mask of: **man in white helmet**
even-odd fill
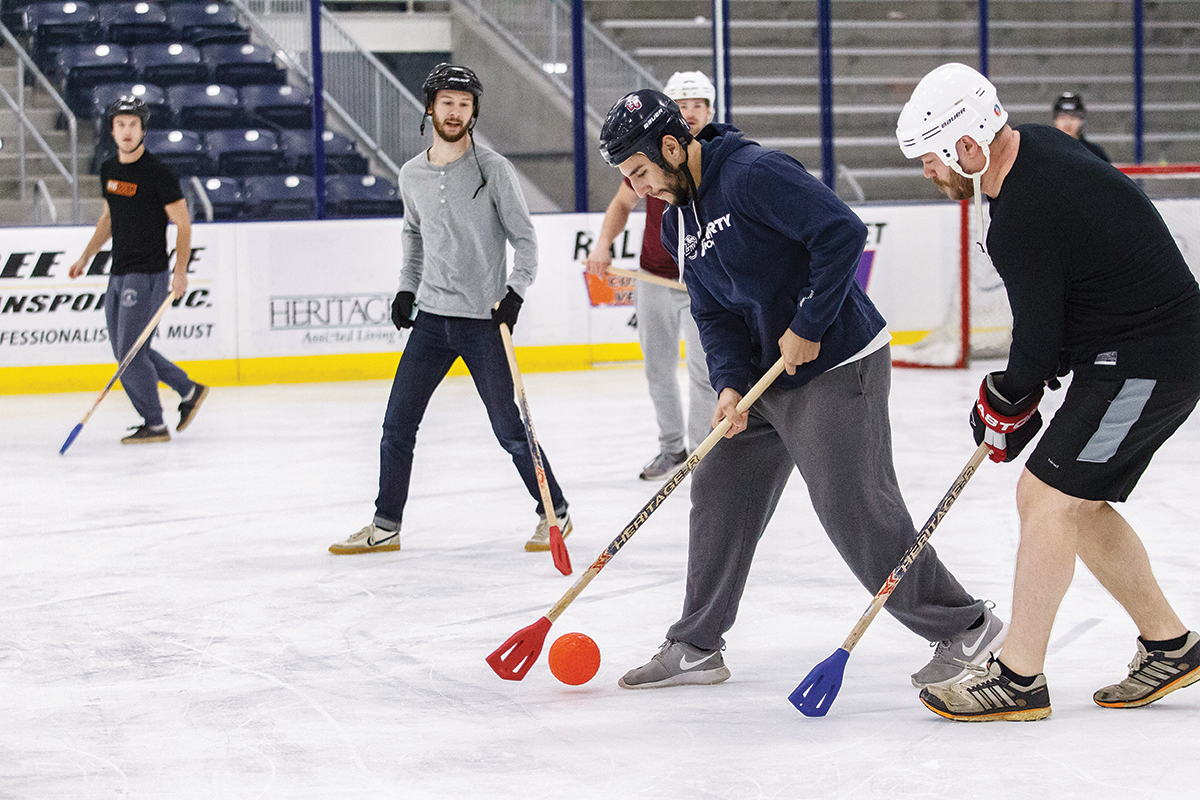
[[[659,430],[659,452],[643,469],[639,477],[645,480],[660,480],[671,474],[708,435],[717,397],[711,386],[697,327],[690,313],[687,292],[641,281],[635,288],[635,310],[645,372]],[[664,93],[677,103],[694,136],[714,118],[715,87],[702,72],[675,72],[664,87]],[[603,278],[612,262],[611,245],[625,228],[629,215],[639,201],[628,180],[623,181],[606,212],[597,241],[586,262],[588,272]],[[673,280],[681,280],[675,257],[664,249],[659,236],[662,217],[668,203],[647,195],[645,227],[639,261],[645,272]],[[677,374],[680,338],[684,340],[689,382],[689,405],[686,430]]]
[[[974,69],[947,63],[922,79],[900,116],[896,133],[905,156],[922,159],[925,175],[953,200],[988,195],[992,219],[984,243],[1005,285],[1013,313],[1013,341],[1005,371],[986,375],[970,417],[976,443],[988,442],[993,461],[1012,461],[1043,424],[1037,408],[1044,386],[1058,387],[1057,377],[1074,373],[1065,400],[1027,461],[1016,490],[1021,536],[1017,557],[1011,627],[1001,653],[960,684],[923,689],[920,700],[935,713],[953,720],[1033,720],[1050,716],[1051,706],[1043,669],[1052,623],[1072,577],[1077,556],[1131,616],[1140,632],[1127,679],[1094,692],[1093,701],[1106,708],[1139,708],[1200,679],[1200,636],[1183,624],[1158,587],[1140,538],[1110,503],[1125,501],[1158,448],[1185,421],[1200,397],[1200,289],[1157,210],[1132,181],[1063,132],[1042,124],[1010,127],[993,85]]]

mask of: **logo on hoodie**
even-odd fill
[[[694,260],[697,254],[697,249],[699,241],[695,235],[687,234],[684,238],[684,249],[685,257],[690,260]]]
[[[731,215],[727,213],[723,216],[708,222],[704,230],[703,239],[698,241],[696,237],[689,235],[685,236],[685,256],[689,259],[695,259],[698,255],[703,257],[707,250],[715,246],[715,234],[729,228]],[[697,242],[699,246],[697,254]]]

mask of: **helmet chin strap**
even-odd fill
[[[982,203],[981,180],[982,176],[990,166],[990,149],[986,143],[978,143],[985,157],[985,164],[981,170],[972,174],[967,174],[962,168],[957,160],[949,162],[948,166],[959,175],[972,181],[974,196],[974,204],[978,219],[978,226],[979,238],[977,243],[982,253],[990,259],[986,246],[986,236]]]

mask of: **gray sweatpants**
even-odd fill
[[[860,360],[832,370],[797,389],[769,388],[751,408],[747,430],[716,445],[694,471],[692,476],[689,557],[683,617],[669,629],[667,636],[708,651],[724,645],[723,634],[732,628],[757,544],[794,468],[798,467],[823,528],[855,576],[874,595],[917,537],[901,495],[893,466],[888,401],[890,386],[890,348],[886,347]],[[951,638],[975,622],[983,612],[983,603],[970,597],[927,544],[884,607],[909,629],[931,642]]]
[[[119,363],[165,301],[170,289],[171,272],[165,271],[153,274],[137,273],[110,276],[105,298],[105,312],[111,347]],[[191,392],[195,384],[183,370],[153,349],[153,337],[139,351],[121,376],[121,383],[135,409],[149,426],[163,424],[162,405],[157,391],[160,380],[183,397]]]
[[[693,451],[711,431],[717,397],[709,381],[707,366],[695,321],[691,317],[689,299],[686,292],[646,282],[639,282],[634,293],[639,337],[644,359],[644,368],[659,430],[660,451],[666,453],[677,453],[684,450]],[[689,383],[688,390],[689,403],[686,442],[683,409],[677,377],[680,335],[684,339]]]

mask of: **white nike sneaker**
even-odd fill
[[[618,682],[619,687],[630,689],[642,689],[691,684],[705,685],[722,683],[730,677],[730,671],[725,667],[720,650],[704,651],[684,642],[667,640],[647,664],[627,672]]]
[[[970,667],[986,664],[992,653],[998,653],[1007,635],[1008,625],[991,611],[990,607],[984,606],[984,622],[977,628],[965,630],[953,638],[932,644],[935,648],[934,655],[927,665],[910,677],[915,688],[946,687],[958,682],[971,673]]]
[[[373,522],[351,536],[346,541],[333,544],[327,549],[334,554],[357,554],[369,552],[378,552],[397,551],[401,549],[399,531],[390,531],[377,527]]]

